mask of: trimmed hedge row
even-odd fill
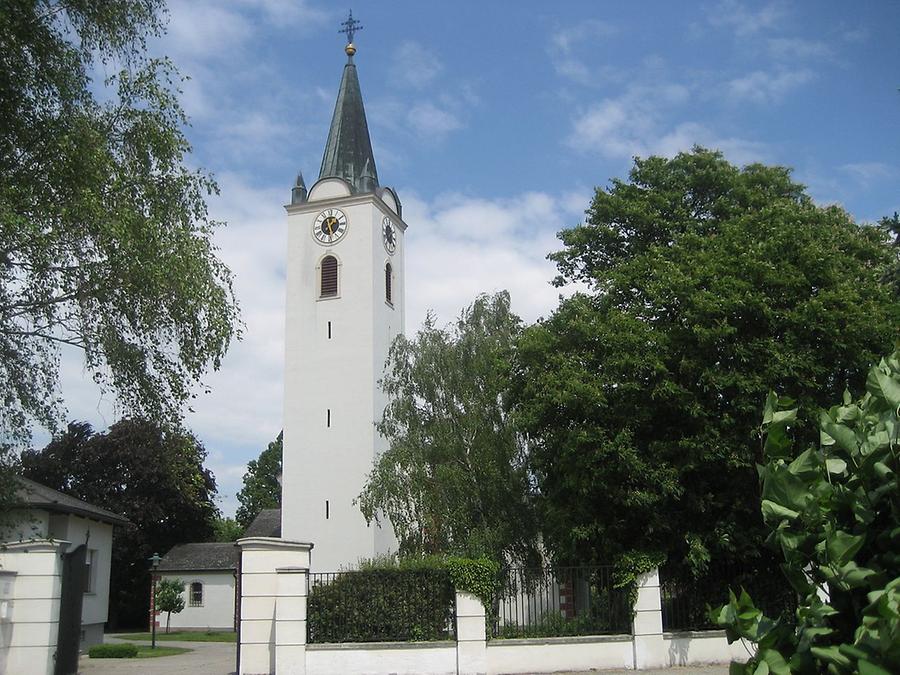
[[[308,627],[310,643],[398,641],[423,641],[452,639],[454,632],[454,591],[448,570],[427,566],[419,568],[373,568],[340,574],[330,582],[318,583],[314,574],[308,598]]]
[[[135,658],[138,654],[138,648],[135,644],[129,643],[120,643],[114,644],[101,644],[93,646],[89,649],[89,658]]]

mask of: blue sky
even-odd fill
[[[398,0],[352,6],[364,28],[357,36],[357,63],[381,183],[398,188],[407,222],[407,333],[415,330],[429,308],[448,321],[479,292],[509,288],[515,309],[528,321],[551,312],[559,293],[547,283],[555,272],[544,256],[557,248],[555,232],[580,222],[594,187],[627,174],[633,155],[674,154],[697,143],[721,149],[734,164],[756,161],[790,166],[818,203],[839,203],[858,219],[871,221],[900,209],[900,51],[898,2],[595,2],[430,2]],[[311,186],[316,178],[345,58],[339,28],[349,7],[311,0],[189,0],[170,3],[169,33],[151,46],[155,54],[168,54],[187,77],[182,102],[191,119],[192,163],[216,174],[223,194],[211,201],[211,215],[229,223],[216,237],[223,258],[233,269],[246,324],[246,339],[235,346],[186,421],[210,450],[210,465],[219,480],[223,512],[231,515],[245,466],[281,429],[285,220],[283,209],[298,168]],[[63,388],[72,418],[88,419],[101,429],[118,419],[114,404],[82,378],[77,360],[65,359]],[[459,261],[467,261],[465,278],[459,278]]]

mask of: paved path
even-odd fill
[[[91,659],[85,655],[81,657],[79,663],[79,673],[85,675],[227,675],[235,673],[235,643],[165,641],[156,643],[161,646],[185,647],[194,650],[185,654],[155,658],[131,659]],[[139,644],[150,644],[134,640],[127,640]],[[108,643],[120,640],[108,639]]]

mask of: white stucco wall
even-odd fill
[[[379,198],[370,194],[331,198],[288,207],[282,534],[287,539],[316,542],[311,563],[312,571],[333,571],[353,566],[361,559],[396,548],[392,530],[367,525],[355,501],[377,456],[386,446],[373,425],[380,420],[386,401],[378,386],[392,339],[403,330],[405,306],[404,222]],[[311,231],[317,215],[327,208],[340,208],[348,220],[346,235],[332,246],[323,246],[314,239]],[[339,260],[339,296],[334,298],[319,299],[319,261],[329,252]],[[398,240],[395,254],[389,256],[382,243],[382,220],[386,215],[393,221]],[[393,307],[385,302],[385,264],[389,259],[393,269]],[[315,188],[314,197],[332,193]]]
[[[233,630],[235,611],[235,578],[232,571],[212,572],[187,572],[161,572],[160,578],[181,579],[185,585],[184,593],[185,607],[182,611],[171,615],[170,629],[190,629]],[[190,585],[194,582],[203,583],[203,606],[190,606]],[[167,615],[164,611],[159,614],[159,627],[165,630]]]
[[[49,535],[53,538],[72,542],[72,549],[86,542],[88,549],[96,552],[94,556],[93,589],[83,595],[82,620],[85,637],[82,648],[98,642],[96,638],[97,630],[89,627],[100,625],[100,635],[102,639],[102,628],[108,617],[113,525],[68,514],[54,514],[50,516]]]
[[[710,663],[727,663],[733,660],[745,663],[751,655],[747,648],[741,640],[729,645],[724,631],[694,631],[692,632],[665,633],[663,637],[668,659],[667,666],[676,666],[694,665]]]
[[[83,637],[81,645],[82,652],[92,645],[102,642],[103,628],[108,618],[109,596],[113,526],[107,523],[70,514],[53,513],[39,508],[19,513],[16,525],[9,528],[2,535],[2,541],[24,541],[47,538],[56,541],[70,542],[69,551],[86,542],[89,550],[94,552],[93,589],[83,595],[82,620]],[[25,566],[24,572],[28,572],[27,558],[22,558],[17,564]]]
[[[433,643],[369,643],[306,645],[306,670],[311,675],[346,675],[350,673],[370,673],[398,675],[418,675],[424,673],[439,675],[455,675],[457,671],[457,654],[455,642],[437,642]]]

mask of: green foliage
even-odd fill
[[[109,644],[101,644],[92,646],[89,650],[89,657],[98,659],[103,658],[135,658],[138,654],[138,649],[136,645],[131,643],[122,643],[116,644],[113,643]]]
[[[213,525],[213,540],[217,542],[233,542],[242,536],[244,529],[240,524],[233,519],[220,517],[216,519]]]
[[[879,226],[893,242],[894,258],[893,264],[889,266],[884,276],[884,281],[893,287],[895,294],[900,295],[900,215],[896,211],[892,217],[884,217],[879,222]]]
[[[491,296],[481,295],[461,315],[454,326],[440,330],[430,315],[413,340],[399,335],[392,345],[382,387],[390,400],[378,429],[391,445],[375,465],[358,503],[369,522],[386,515],[400,540],[401,553],[416,555],[441,553],[534,563],[538,557],[536,545],[537,522],[532,505],[531,485],[525,461],[525,446],[505,409],[514,344],[520,332],[521,320],[509,311],[509,295],[504,292]]]
[[[209,642],[223,642],[232,643],[236,642],[236,633],[232,631],[181,631],[177,630],[161,634],[157,633],[157,641]],[[138,633],[121,634],[117,636],[122,639],[133,640],[150,641],[152,637],[151,632],[142,632]]]
[[[900,459],[900,352],[896,352],[868,372],[865,397],[855,403],[846,391],[841,404],[819,412],[819,443],[794,457],[791,436],[798,415],[792,401],[768,395],[762,426],[766,464],[759,467],[762,494],[761,511],[770,531],[768,543],[779,550],[784,560],[783,571],[800,598],[795,627],[763,615],[746,592],[731,593],[729,603],[711,614],[728,633],[729,641],[744,639],[756,643],[757,653],[746,667],[732,666],[732,673],[849,673],[876,674],[900,672]]]
[[[318,583],[314,575],[308,599],[308,620],[309,642],[429,641],[451,639],[454,619],[454,590],[447,570],[441,568],[438,559],[431,558],[423,560],[407,560],[398,565],[388,563],[368,565],[358,571],[342,573],[328,583]]]
[[[206,370],[218,367],[235,331],[237,312],[230,271],[217,259],[211,237],[217,224],[209,220],[205,199],[218,188],[210,176],[193,169],[187,160],[191,149],[183,131],[187,121],[177,99],[179,76],[170,62],[146,57],[146,41],[163,33],[164,0],[67,0],[27,0],[3,3],[0,20],[0,216],[0,437],[26,445],[32,421],[55,431],[63,418],[63,406],[57,389],[61,346],[75,347],[83,352],[85,369],[102,388],[114,391],[125,412],[157,419],[179,419],[181,408]],[[94,73],[125,67],[104,84],[91,81]]]
[[[278,482],[278,476],[282,473],[283,432],[279,432],[277,438],[262,451],[258,459],[249,461],[243,480],[243,486],[236,496],[240,504],[236,513],[237,523],[243,528],[249,527],[261,510],[280,507],[281,499],[281,487]]]
[[[485,608],[491,608],[497,592],[499,583],[500,565],[494,561],[487,558],[472,559],[457,557],[447,557],[442,564],[449,573],[451,582],[455,590],[472,593],[480,599]]]
[[[148,558],[156,552],[164,553],[176,544],[209,540],[213,533],[213,524],[219,515],[214,499],[216,492],[215,477],[202,465],[207,455],[204,446],[191,433],[167,429],[147,420],[129,419],[117,422],[104,433],[94,433],[88,423],[71,423],[66,432],[56,437],[43,449],[26,451],[21,456],[22,474],[42,484],[127,517],[132,526],[115,528],[113,543],[110,590],[110,623],[114,626],[144,626],[149,610],[148,590],[150,586]]]
[[[155,606],[157,611],[163,612],[167,612],[166,627],[166,633],[169,633],[170,619],[172,613],[179,613],[185,608],[185,601],[183,596],[185,585],[181,579],[171,579],[168,578],[157,581],[155,597]]]
[[[580,282],[589,289],[565,299],[550,317],[525,330],[518,343],[514,382],[516,423],[530,442],[531,467],[538,490],[543,539],[556,564],[601,563],[627,555],[663,552],[690,577],[724,560],[747,560],[765,573],[775,565],[772,554],[759,550],[766,533],[757,506],[755,465],[762,457],[751,445],[748,430],[755,429],[758,404],[772,385],[795,393],[804,411],[825,405],[846,386],[861,386],[860,374],[894,343],[900,323],[899,299],[882,280],[894,256],[882,229],[857,226],[841,208],[816,206],[786,168],[757,165],[735,168],[718,153],[700,149],[671,158],[636,159],[629,178],[597,190],[584,224],[559,233],[565,248],[549,256],[558,264],[561,282]]]
[[[523,625],[523,624],[510,623],[499,626],[497,634],[493,637],[501,639],[519,639],[549,637],[560,637],[594,635],[609,633],[605,626],[598,627],[597,617],[586,613],[568,619],[558,612],[552,611],[542,616],[539,621]]]

